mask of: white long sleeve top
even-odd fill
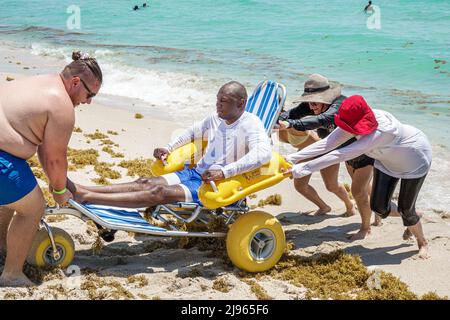
[[[195,169],[200,175],[212,166],[220,166],[226,178],[250,171],[259,167],[270,161],[272,154],[271,142],[266,132],[260,119],[256,116],[245,111],[238,120],[229,125],[216,114],[209,116],[202,121],[189,128],[165,147],[169,150],[169,152],[195,140],[200,139],[208,141],[204,156],[199,161]]]
[[[305,176],[334,164],[349,160],[363,154],[367,155],[375,159],[374,167],[388,175],[396,178],[411,179],[422,177],[427,173],[431,165],[432,157],[431,146],[425,134],[413,126],[401,124],[392,114],[381,110],[373,109],[379,127],[370,134],[354,136],[338,127],[327,137],[297,152],[286,157],[288,161],[294,163],[319,156],[321,156],[310,161],[298,164],[293,167],[293,175],[295,179]],[[344,148],[336,149],[340,145],[355,136],[357,140]]]

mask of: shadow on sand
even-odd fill
[[[320,223],[325,220],[339,218],[345,218],[344,214],[337,214],[332,212],[327,214],[315,216],[313,215],[308,215],[295,212],[284,212],[277,215],[276,217],[280,222],[283,225],[297,224],[310,225]]]

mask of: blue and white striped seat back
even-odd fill
[[[135,229],[143,232],[150,231],[167,231],[166,229],[155,226],[148,223],[139,213],[136,209],[123,208],[108,206],[88,204],[83,205],[79,205],[88,210],[89,214],[95,216],[103,222],[107,223],[113,226],[118,229],[124,229],[131,227]],[[92,216],[89,218],[93,218]]]
[[[286,97],[286,90],[283,85],[273,81],[267,80],[259,83],[250,97],[247,102],[246,111],[254,114],[260,118],[268,135],[270,135],[284,104]]]

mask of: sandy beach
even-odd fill
[[[286,276],[285,269],[279,269],[279,274],[270,271],[259,275],[242,273],[214,250],[202,250],[202,246],[196,245],[180,248],[179,239],[163,238],[130,234],[119,231],[112,243],[95,246],[97,238],[91,227],[75,217],[67,217],[63,220],[50,222],[51,226],[62,228],[70,234],[75,241],[76,255],[72,264],[80,268],[81,274],[77,277],[68,277],[64,270],[48,271],[36,276],[40,281],[39,285],[30,289],[0,288],[0,299],[219,299],[236,300],[269,299],[297,299],[324,298],[307,283],[301,284]],[[282,201],[280,205],[266,205],[260,209],[274,215],[281,221],[288,241],[292,248],[284,258],[294,257],[301,258],[316,257],[339,250],[361,259],[361,265],[367,267],[367,272],[379,270],[392,274],[408,287],[409,292],[419,297],[432,291],[440,296],[450,296],[450,213],[426,210],[422,220],[425,234],[429,242],[431,256],[427,261],[416,257],[418,250],[415,241],[402,241],[404,228],[400,218],[390,217],[384,220],[382,226],[372,228],[372,234],[365,240],[349,242],[347,235],[357,232],[360,222],[359,215],[344,218],[345,207],[335,196],[327,192],[318,174],[313,174],[312,184],[323,198],[333,209],[331,213],[320,217],[305,216],[297,213],[314,210],[313,204],[308,202],[295,191],[291,180],[287,179],[275,186],[260,192],[248,202],[253,205],[273,194],[281,194]],[[94,149],[98,151],[100,161],[112,164],[112,169],[120,173],[120,179],[108,179],[111,183],[131,181],[137,177],[128,176],[126,169],[119,166],[121,160],[152,159],[153,149],[166,144],[180,125],[161,116],[143,112],[139,107],[143,102],[124,99],[109,103],[115,98],[101,96],[90,105],[83,105],[76,109],[76,127],[80,129],[73,133],[69,147],[75,149]],[[0,49],[0,83],[24,76],[60,70],[64,63],[58,59],[37,57],[4,45]],[[94,179],[99,178],[92,165],[69,173],[69,177],[74,181],[82,184],[95,185]],[[106,143],[85,135],[92,134],[97,131],[108,136],[111,149],[116,153],[122,153],[123,157],[115,157],[103,150]],[[136,118],[136,113],[142,113],[143,118]],[[40,181],[41,187],[46,188],[44,181]]]

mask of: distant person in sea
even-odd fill
[[[145,3],[144,2],[142,6],[144,7],[147,7],[147,4]]]
[[[135,9],[135,11],[139,9],[138,5],[135,5],[133,9],[134,11]]]
[[[365,8],[364,7],[364,11],[365,13],[372,12],[373,12],[372,1],[369,1]]]

